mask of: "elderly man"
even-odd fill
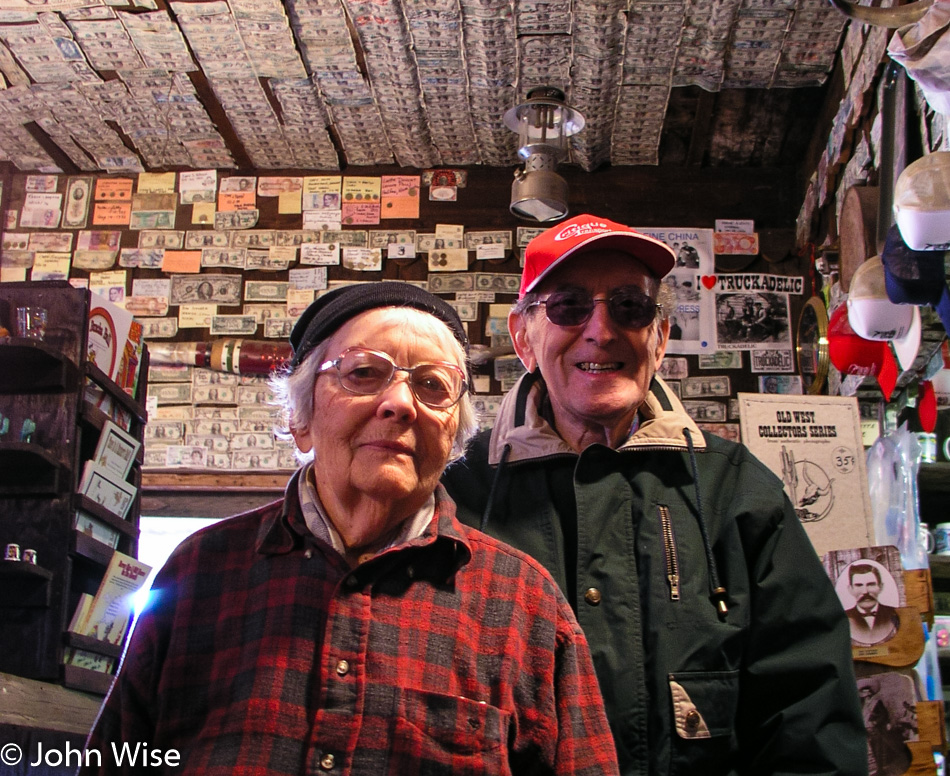
[[[442,479],[458,506],[458,516],[536,557],[551,571],[574,608],[589,641],[624,774],[774,775],[779,774],[867,774],[866,742],[851,659],[848,623],[834,591],[777,478],[742,446],[701,432],[657,374],[670,331],[660,283],[677,258],[666,245],[606,219],[582,214],[546,231],[528,244],[519,300],[508,318],[514,345],[528,372],[503,401],[494,429],[478,436],[463,460],[450,467]]]
[[[205,528],[182,543],[156,578],[152,602],[136,625],[123,665],[87,746],[87,771],[139,773],[148,765],[163,765],[166,773],[260,776],[327,773],[360,776],[482,776],[486,774],[617,775],[616,757],[585,639],[554,581],[535,560],[459,522],[439,480],[449,458],[460,453],[476,424],[467,385],[465,332],[456,312],[442,300],[406,283],[347,286],[321,297],[306,310],[290,335],[294,352],[289,371],[273,381],[298,450],[311,460],[292,477],[283,500]],[[148,747],[148,762],[117,762],[113,747]]]

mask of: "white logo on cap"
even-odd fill
[[[554,236],[554,241],[560,241],[582,237],[589,234],[599,234],[612,231],[607,225],[601,222],[593,222],[586,224],[580,224],[570,225]]]

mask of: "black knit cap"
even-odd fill
[[[410,307],[429,313],[445,323],[468,354],[468,342],[464,327],[455,309],[438,297],[410,283],[386,281],[343,286],[319,297],[304,312],[295,325],[289,338],[294,354],[289,364],[295,369],[315,346],[327,338],[353,317],[368,310],[385,307]]]

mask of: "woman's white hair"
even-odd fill
[[[275,431],[281,438],[292,439],[292,431],[306,429],[311,423],[314,412],[314,387],[320,366],[331,356],[328,352],[329,338],[317,343],[295,370],[286,365],[279,370],[269,379],[270,387],[275,397],[275,404],[282,410],[281,426]],[[410,307],[400,308],[379,308],[396,310],[404,315],[407,327],[411,326],[412,330],[447,336],[451,353],[444,360],[459,363],[468,375],[468,362],[465,351],[448,326],[431,314]],[[478,430],[478,422],[470,391],[466,390],[459,402],[459,423],[449,460],[453,461],[463,456],[467,446]],[[313,451],[306,453],[297,450],[297,459],[305,463],[313,459]]]

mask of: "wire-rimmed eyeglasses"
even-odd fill
[[[397,371],[406,372],[410,389],[417,400],[430,407],[438,409],[449,409],[461,399],[468,387],[464,372],[456,365],[446,362],[421,363],[411,367],[398,366],[388,354],[360,347],[352,347],[345,350],[335,359],[324,362],[318,369],[319,374],[335,369],[341,386],[347,392],[358,395],[374,395],[383,391],[392,381]]]

